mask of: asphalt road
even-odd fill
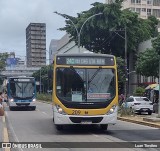
[[[67,150],[76,151],[83,150],[90,151],[88,150],[94,151],[101,150],[99,151],[113,150],[111,151],[118,150],[128,151],[133,150],[160,150],[160,148],[123,148],[123,144],[120,143],[123,142],[133,141],[140,142],[160,142],[160,130],[155,128],[150,127],[132,123],[122,121],[118,121],[116,125],[109,126],[107,131],[102,131],[99,127],[95,126],[66,126],[63,131],[57,131],[52,121],[52,105],[48,104],[37,102],[37,107],[36,111],[24,110],[20,110],[10,111],[8,107],[5,108],[6,112],[6,122],[8,130],[9,137],[9,141],[12,142],[61,142],[63,143],[56,143],[57,147],[53,149],[49,148],[46,149],[42,148],[37,151],[46,150],[69,151]],[[74,144],[74,145],[79,147],[85,144],[87,147],[94,146],[93,148],[71,148],[63,142],[79,142]],[[113,148],[94,148],[99,146],[100,147],[105,145],[97,142],[111,142],[111,145],[113,145]],[[29,151],[34,149],[10,149],[13,151],[18,150],[22,151],[25,150]],[[117,144],[121,144],[122,148],[114,148]],[[94,142],[87,144],[81,142]],[[67,146],[66,148],[62,148],[63,146]]]

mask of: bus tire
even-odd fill
[[[37,108],[34,106],[30,108],[33,110],[35,110]]]
[[[55,125],[57,130],[60,131],[63,129],[63,125]]]
[[[13,111],[13,107],[9,106],[10,111]]]
[[[101,124],[100,127],[102,130],[107,130],[108,126],[108,124]]]

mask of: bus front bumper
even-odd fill
[[[9,102],[9,106],[12,107],[35,107],[36,105],[36,103],[34,102],[29,102],[25,101],[27,102]]]
[[[81,116],[71,115],[67,115],[59,114],[58,112],[54,112],[54,123],[58,125],[63,125],[63,124],[67,125],[68,123],[68,125],[73,124],[113,124],[111,125],[116,124],[117,120],[117,112],[115,112],[109,115],[105,115],[89,116]]]

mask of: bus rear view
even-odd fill
[[[73,124],[93,124],[100,125],[101,128],[105,130],[108,126],[108,124],[115,124],[117,120],[117,115],[118,93],[117,70],[116,64],[115,57],[111,55],[93,54],[62,54],[56,56],[54,64],[54,84],[53,91],[54,89],[53,96],[53,114],[54,122],[58,130],[62,129],[64,125]]]
[[[28,107],[35,111],[36,107],[36,103],[35,105],[36,97],[36,86],[35,79],[32,77],[10,77],[9,79],[8,77],[7,88],[8,102],[10,110],[12,110],[17,107]]]

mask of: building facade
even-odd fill
[[[158,19],[160,19],[160,0],[125,0],[123,4],[123,8],[125,9],[126,8],[130,8],[131,11],[136,12],[138,13],[140,18],[147,19],[148,17],[148,16],[152,15],[156,17]]]
[[[76,41],[70,41],[70,37],[69,34],[65,34],[62,38],[58,40],[52,39],[50,43],[49,51],[50,53],[49,52],[49,57],[51,61],[51,63],[53,62],[54,58],[55,55],[58,54],[62,54],[67,53],[71,54],[76,53],[90,53],[90,51],[89,51],[83,47],[80,47],[80,51],[79,49],[75,42]]]
[[[26,61],[27,67],[41,67],[46,65],[46,24],[44,23],[30,23],[26,29]]]
[[[124,0],[122,7],[122,9],[124,9],[129,8],[131,11],[136,12],[138,13],[140,18],[147,19],[148,17],[148,16],[152,15],[156,17],[158,19],[160,19],[160,0]],[[106,2],[107,4],[115,2],[115,0],[106,0]]]
[[[59,40],[53,39],[52,39],[50,43],[49,50],[49,64],[52,64],[54,59],[54,55],[57,54],[57,48]]]

